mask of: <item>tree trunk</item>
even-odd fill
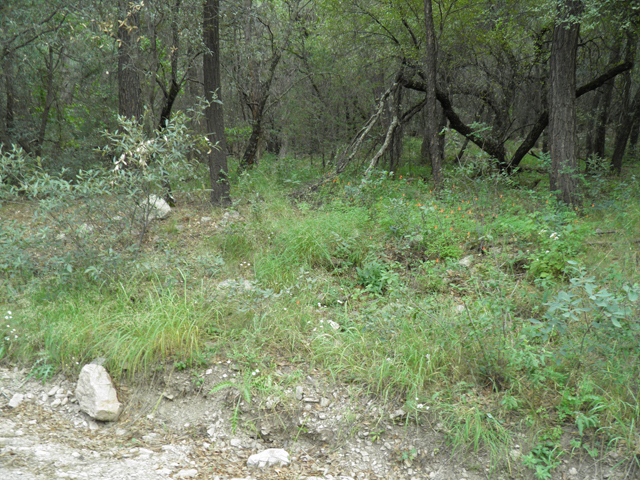
[[[57,65],[54,63],[53,48],[49,45],[48,54],[48,59],[45,59],[46,75],[44,81],[44,85],[46,92],[45,102],[43,108],[38,135],[36,139],[35,152],[35,156],[41,156],[46,134],[46,129],[50,110],[55,98],[54,85],[54,73]]]
[[[636,102],[633,116],[632,125],[630,133],[629,144],[629,148],[634,152],[636,151],[639,135],[640,137],[640,102]]]
[[[595,91],[591,102],[591,106],[589,110],[587,124],[585,129],[587,133],[585,141],[586,155],[589,159],[594,153],[594,135],[591,133],[595,130],[596,124],[597,114],[601,96],[600,92]],[[589,168],[589,162],[587,162],[587,168]]]
[[[389,153],[389,171],[396,172],[400,166],[400,163],[403,151],[403,142],[404,130],[402,122],[399,122],[392,134],[388,151]],[[393,98],[393,112],[394,118],[400,119],[402,114],[402,89],[398,88]]]
[[[437,99],[436,92],[437,88],[436,83],[437,53],[436,38],[432,12],[432,5],[431,0],[423,0],[425,16],[426,46],[426,63],[425,68],[426,98],[427,119],[426,126],[425,140],[428,140],[434,186],[434,190],[439,190],[442,185],[442,154],[439,142],[439,129],[438,131],[440,117],[436,103]]]
[[[209,141],[213,147],[208,154],[208,159],[211,187],[210,202],[216,206],[231,204],[230,193],[230,187],[227,170],[226,144],[224,126],[223,107],[220,102],[221,98],[219,31],[219,0],[206,0],[204,6],[203,31],[203,39],[206,50],[203,57],[203,65],[205,97],[209,103],[205,113]]]
[[[597,155],[601,159],[605,157],[606,130],[609,119],[609,112],[612,98],[615,79],[611,79],[601,87],[601,99],[599,103],[599,114],[597,118],[597,122],[596,127],[593,133],[593,154]],[[614,65],[620,62],[621,56],[621,46],[618,40],[611,54],[609,65]]]
[[[2,143],[7,144],[3,147],[8,148],[13,141],[14,131],[15,127],[14,120],[14,93],[13,86],[14,82],[13,75],[13,53],[7,53],[2,62],[2,67],[6,99],[4,116],[5,123],[3,133],[5,138],[2,139]]]
[[[268,75],[266,80],[260,83],[260,88],[257,97],[257,102],[250,105],[252,113],[252,132],[248,143],[239,166],[240,171],[243,171],[254,166],[257,161],[257,155],[262,127],[263,118],[265,110],[266,103],[269,97],[272,82],[274,78],[276,69],[281,59],[281,52],[276,52],[272,57]]]
[[[139,29],[140,6],[131,4],[125,7],[129,3],[121,2],[121,18],[118,29],[118,80],[119,102],[119,114],[127,118],[134,119],[140,122],[142,118],[142,112],[141,89],[137,64],[137,56]]]
[[[627,143],[631,130],[633,121],[634,111],[638,102],[640,102],[640,88],[636,94],[633,102],[630,106],[630,100],[632,80],[631,73],[630,71],[624,73],[622,103],[620,118],[620,124],[616,131],[614,146],[614,152],[612,158],[612,166],[618,175],[620,175],[622,166],[622,162]],[[638,35],[634,32],[627,35],[627,49],[625,56],[625,61],[633,61],[636,55]]]
[[[550,185],[551,191],[559,190],[558,199],[565,203],[572,205],[577,203],[577,181],[575,176],[577,167],[576,154],[577,121],[576,114],[576,59],[577,47],[580,24],[575,21],[575,16],[581,12],[581,2],[574,0],[564,0],[559,6],[558,18],[554,27],[550,61],[549,100],[549,134],[550,138],[549,147],[552,164],[550,172]]]
[[[627,143],[631,132],[634,116],[633,112],[639,110],[638,106],[640,105],[640,88],[637,89],[631,108],[624,108],[623,111],[620,124],[616,132],[614,147],[614,152],[612,156],[612,169],[619,175],[621,174],[622,164]]]
[[[467,138],[497,161],[496,162],[501,170],[509,173],[516,168],[527,153],[531,150],[549,122],[549,111],[545,110],[541,113],[528,134],[511,158],[507,160],[504,144],[489,137],[476,132],[473,128],[463,122],[453,108],[451,101],[447,94],[441,90],[437,89],[436,96],[442,107],[451,128]],[[594,90],[610,79],[632,68],[634,63],[625,62],[609,70],[590,82],[576,89],[575,94],[576,98]],[[400,78],[402,86],[423,92],[427,91],[426,82],[410,78]]]

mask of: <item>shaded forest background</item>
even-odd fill
[[[511,172],[535,146],[538,155],[550,152],[552,190],[568,190],[561,195],[569,203],[575,202],[576,186],[555,181],[559,171],[610,167],[619,174],[625,159],[635,160],[640,124],[640,82],[634,63],[637,57],[639,5],[636,1],[579,2],[449,1],[436,2],[376,0],[206,1],[176,0],[146,2],[3,1],[0,22],[0,138],[4,152],[17,145],[54,173],[66,168],[69,174],[114,160],[112,155],[104,155],[104,131],[116,131],[118,114],[142,123],[147,134],[164,127],[174,112],[192,109],[207,95],[220,120],[193,119],[192,127],[221,146],[216,172],[227,170],[225,152],[239,159],[240,170],[252,167],[266,151],[280,157],[312,157],[340,171],[354,158],[394,172],[409,166],[424,176],[438,154],[426,141],[417,159],[402,154],[406,141],[421,142],[435,131],[441,152],[447,140],[457,151],[444,160],[450,163],[462,157],[470,140],[479,145],[502,171]],[[425,70],[428,29],[435,35],[435,57]],[[435,80],[437,103],[430,105],[427,94]],[[433,7],[431,27],[425,27],[425,7]],[[567,43],[562,34],[576,44],[565,52],[553,52]],[[553,123],[558,108],[574,113]],[[191,153],[206,162],[207,149]],[[215,80],[211,65],[218,66],[220,78]],[[571,145],[553,147],[554,138]],[[565,81],[574,83],[559,89],[552,87]]]

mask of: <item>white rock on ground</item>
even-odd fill
[[[109,375],[105,368],[99,365],[89,364],[83,367],[79,377],[75,393],[76,398],[81,409],[91,417],[101,421],[115,421],[121,413],[123,405],[117,400],[117,393]]]
[[[152,194],[148,198],[149,209],[148,222],[150,222],[156,219],[164,219],[171,213],[171,208],[167,202],[162,198]],[[144,205],[144,199],[143,201],[143,207]]]
[[[22,394],[17,393],[12,396],[12,397],[9,402],[9,407],[14,408],[18,407],[23,401],[24,399],[24,395]]]
[[[290,458],[288,452],[283,449],[267,449],[257,454],[251,455],[247,461],[247,467],[256,467],[261,468],[273,466],[286,465],[290,465]]]

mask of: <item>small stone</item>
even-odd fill
[[[283,449],[267,449],[257,454],[251,455],[247,461],[247,467],[256,467],[261,468],[280,465],[290,465],[290,458],[288,453]]]
[[[234,438],[230,440],[230,445],[233,447],[238,448],[242,448],[242,442],[241,440],[237,438]]]
[[[458,264],[464,267],[470,267],[472,263],[474,258],[473,255],[469,255],[460,260],[459,260]]]
[[[198,473],[199,472],[195,469],[185,469],[178,472],[178,473],[174,475],[174,478],[178,479],[179,478],[194,478]]]
[[[158,433],[152,432],[142,437],[142,440],[146,442],[152,442],[158,440],[160,436]],[[126,434],[126,430],[125,429],[123,435],[125,435]]]
[[[297,386],[296,389],[296,399],[298,400],[302,400],[303,396],[304,390],[302,386]]]
[[[56,386],[51,389],[50,390],[47,394],[49,396],[54,396],[57,392],[59,387],[57,386]]]
[[[56,399],[55,398],[51,404],[51,407],[56,407],[60,405],[61,403],[61,399],[57,398]]]
[[[390,414],[390,419],[393,420],[406,416],[406,412],[402,409],[397,409],[397,410]]]
[[[12,396],[12,397],[9,402],[9,407],[14,408],[18,407],[23,401],[24,399],[24,395],[22,394],[17,393]]]
[[[331,401],[327,398],[323,397],[320,400],[320,406],[324,408],[329,406],[330,402]]]
[[[578,473],[577,469],[575,467],[571,467],[573,468],[570,468],[568,473],[569,473],[570,476],[576,476]]]
[[[212,218],[207,216],[203,216],[205,217],[201,217],[200,222],[200,223],[204,224],[209,223],[212,221]]]

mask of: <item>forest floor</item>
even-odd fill
[[[151,223],[143,236],[125,224],[118,205],[88,195],[45,216],[48,206],[20,200],[6,202],[0,211],[2,286],[0,353],[0,480],[66,478],[117,479],[404,479],[478,480],[482,479],[639,480],[638,390],[639,276],[640,205],[634,183],[601,182],[624,201],[588,201],[580,211],[556,206],[548,193],[456,177],[446,194],[436,198],[423,181],[380,175],[356,190],[349,179],[328,181],[318,196],[290,196],[288,165],[277,162],[239,180],[232,209],[211,209],[203,192],[178,196],[178,206],[166,220]],[[80,411],[73,394],[79,368],[97,357],[105,357],[125,410],[116,423],[95,422]],[[284,448],[291,456],[291,465],[262,470],[247,468],[248,456],[269,448]],[[15,409],[8,405],[16,393],[25,397]],[[569,322],[557,312],[571,313]]]

